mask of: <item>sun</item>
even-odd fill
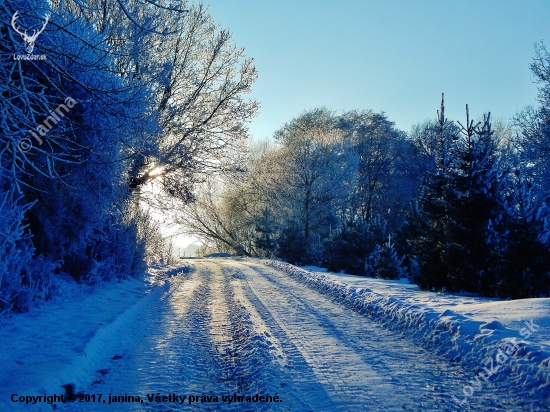
[[[147,174],[148,176],[152,178],[156,178],[164,174],[164,167],[162,166],[154,166]]]

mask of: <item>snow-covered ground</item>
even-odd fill
[[[0,410],[51,410],[55,407],[36,397],[75,391],[77,403],[53,402],[57,410],[130,411],[190,409],[323,411],[372,410],[546,410],[548,406],[548,314],[548,299],[511,302],[419,292],[413,285],[301,269],[281,262],[230,258],[186,260],[194,269],[168,268],[152,270],[146,281],[130,280],[81,293],[74,299],[50,303],[32,313],[15,316],[0,323]],[[140,402],[109,402],[113,395],[123,396],[140,396]],[[521,328],[530,330],[522,321],[530,321],[531,336],[522,340]],[[475,375],[485,367],[493,373],[485,378]],[[20,397],[30,396],[35,405],[25,405]],[[270,396],[271,402],[262,401],[258,396]]]
[[[396,280],[389,280],[375,279],[368,277],[326,272],[326,269],[313,266],[307,266],[302,268],[325,276],[334,281],[358,288],[370,290],[375,293],[393,297],[406,304],[414,305],[420,308],[431,308],[442,313],[447,310],[451,310],[456,313],[477,321],[485,323],[495,320],[507,328],[518,332],[525,327],[525,320],[533,320],[538,326],[536,333],[532,333],[528,340],[541,345],[550,352],[550,299],[546,298],[511,300],[501,300],[497,298],[490,298],[476,297],[454,294],[434,293],[420,290],[417,285],[409,283],[408,279]]]
[[[132,344],[132,337],[126,334],[129,324],[136,321],[151,301],[159,299],[162,293],[166,291],[169,285],[162,285],[164,278],[179,271],[166,268],[161,274],[153,270],[146,280],[129,279],[118,283],[109,283],[96,287],[77,285],[67,275],[61,283],[66,295],[28,313],[15,315],[8,319],[0,319],[0,411],[31,408],[18,402],[11,402],[12,395],[64,394],[63,385],[71,383],[79,387],[84,387],[92,382],[97,371],[115,347],[121,349]],[[43,410],[52,410],[46,406]]]
[[[338,301],[352,307],[360,313],[367,313],[388,328],[399,332],[408,339],[445,356],[472,370],[472,374],[467,380],[461,394],[457,394],[458,403],[466,402],[476,395],[476,390],[488,381],[493,380],[513,382],[531,397],[541,399],[545,405],[545,410],[550,410],[550,298],[508,301],[452,294],[426,292],[405,280],[392,281],[344,274],[328,273],[325,269],[311,266],[300,268],[278,261],[265,261],[268,265],[282,269],[300,281],[315,289],[332,296]]]

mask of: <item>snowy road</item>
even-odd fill
[[[87,390],[86,394],[101,394],[105,402],[64,404],[63,410],[109,410],[126,411],[205,410],[343,411],[372,410],[458,410],[450,395],[459,396],[470,375],[458,366],[454,366],[378,325],[366,316],[362,316],[297,282],[281,272],[257,262],[228,259],[192,260],[194,271],[172,278],[171,290],[147,309],[143,318],[127,332],[136,339],[130,349],[114,354],[110,367],[98,372],[95,384]],[[523,410],[489,381],[468,403],[472,410]],[[109,403],[109,395],[140,396],[141,402]],[[272,396],[271,402],[247,401],[246,396]]]

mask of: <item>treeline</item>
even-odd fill
[[[531,69],[540,83],[538,108],[526,108],[511,121],[493,121],[489,112],[473,120],[466,107],[464,120],[452,122],[445,118],[443,98],[436,119],[415,125],[408,134],[398,130],[385,114],[371,111],[351,111],[339,115],[324,108],[307,111],[283,126],[274,134],[274,141],[252,145],[248,161],[238,177],[222,184],[211,181],[203,187],[195,202],[184,209],[179,222],[205,242],[209,250],[228,252],[246,256],[278,257],[299,265],[309,264],[323,266],[333,271],[392,279],[408,277],[426,290],[461,291],[512,298],[548,296],[550,283],[550,220],[548,212],[550,149],[550,55],[540,43]]]
[[[57,293],[63,279],[71,277],[79,282],[92,284],[142,273],[148,263],[170,260],[169,246],[147,210],[162,194],[179,203],[191,201],[194,185],[208,175],[233,173],[247,138],[246,120],[255,115],[258,104],[244,98],[257,76],[253,63],[233,42],[228,30],[221,30],[201,3],[188,7],[185,1],[152,1],[134,2],[59,0],[8,0],[0,4],[0,313],[23,311]]]

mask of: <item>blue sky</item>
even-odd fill
[[[253,88],[252,97],[261,103],[260,115],[249,125],[254,139],[270,137],[275,130],[305,110],[324,105],[338,112],[354,109],[384,111],[399,129],[409,131],[412,124],[434,117],[440,102],[441,92],[445,93],[447,118],[463,121],[465,103],[469,104],[471,114],[476,117],[487,111],[498,117],[510,117],[526,105],[536,104],[536,88],[529,67],[534,55],[534,43],[543,40],[550,49],[550,0],[513,1],[503,0],[451,1],[345,0],[335,1],[315,0],[205,0],[213,17],[225,28],[229,28],[237,45],[245,48],[246,55],[255,59],[259,77]]]

